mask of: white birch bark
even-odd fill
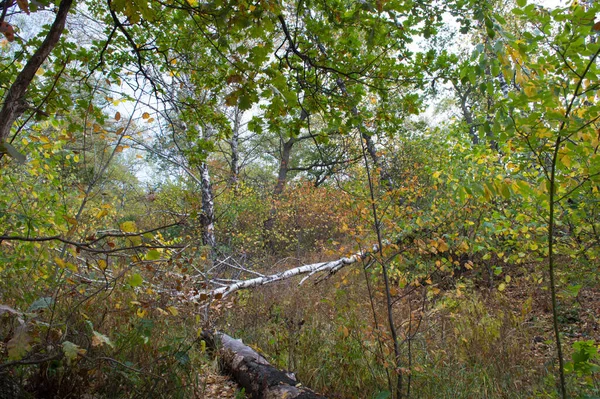
[[[269,284],[288,279],[297,276],[307,274],[299,283],[299,286],[316,273],[328,273],[328,275],[334,274],[346,266],[356,263],[368,257],[371,252],[362,251],[347,257],[343,257],[336,260],[306,265],[294,268],[270,275],[258,277],[233,283],[211,290],[200,293],[191,297],[192,300],[204,299],[212,297],[223,297],[241,289],[246,289]],[[376,245],[373,250],[377,251]]]
[[[208,165],[205,161],[200,167],[201,174],[202,208],[201,222],[202,226],[202,238],[203,244],[214,248],[216,243],[214,232],[214,201],[212,192],[211,183]]]

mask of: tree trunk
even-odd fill
[[[207,162],[205,161],[200,165],[202,200],[202,212],[200,219],[202,230],[202,239],[203,245],[208,246],[212,249],[216,246],[216,242],[214,232],[214,201],[209,170]],[[212,132],[210,128],[204,128],[203,137],[207,140],[211,138]]]
[[[275,197],[276,196],[282,193],[284,189],[287,180],[287,176],[289,169],[291,155],[291,151],[294,145],[298,140],[292,137],[287,141],[283,143],[283,147],[282,147],[280,163],[278,174],[278,179],[273,193]]]
[[[231,148],[230,181],[232,187],[237,188],[238,184],[240,168],[239,161],[239,146],[240,128],[242,115],[242,111],[236,108],[234,112],[234,123],[232,135],[231,139],[229,140],[230,150]]]
[[[68,14],[74,0],[62,0],[54,21],[45,39],[28,61],[21,71],[8,91],[4,100],[4,103],[0,112],[0,143],[7,141],[12,125],[22,114],[27,109],[25,97],[26,92],[37,71],[47,58],[58,42],[63,32]]]
[[[214,204],[209,171],[207,163],[205,162],[200,165],[202,188],[201,186],[202,194],[202,213],[200,218],[202,229],[202,237],[203,245],[214,248],[216,244],[214,233]]]
[[[292,373],[287,373],[274,367],[262,356],[239,340],[234,339],[226,334],[217,332],[203,331],[202,336],[208,347],[215,350],[223,367],[252,398],[259,399],[324,399],[326,398],[315,393],[309,389],[301,386]]]
[[[470,90],[469,88],[465,89],[464,94],[455,83],[455,91],[459,99],[460,103],[461,110],[463,114],[463,117],[469,129],[469,135],[471,139],[473,145],[479,145],[479,137],[475,127],[475,124],[471,109],[467,103]]]

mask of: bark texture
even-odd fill
[[[226,372],[232,375],[238,384],[254,399],[325,399],[325,397],[317,394],[300,384],[292,373],[282,371],[274,367],[262,356],[239,340],[233,338],[224,333],[204,331],[202,335],[208,346],[214,350],[219,358]]]
[[[7,93],[0,113],[0,143],[7,140],[13,123],[17,120],[28,107],[26,103],[25,94],[37,71],[47,58],[58,42],[64,30],[68,13],[74,0],[62,0],[54,21],[45,39],[28,61],[16,78]]]

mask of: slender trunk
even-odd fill
[[[202,240],[203,244],[212,248],[214,247],[216,243],[214,233],[214,204],[210,178],[209,169],[207,163],[203,162],[200,167],[202,186],[201,185],[202,195],[202,213],[200,217],[200,220],[202,228]]]
[[[62,0],[54,21],[45,39],[28,61],[16,78],[7,93],[0,113],[0,142],[7,141],[13,124],[23,113],[27,109],[25,96],[27,89],[31,83],[37,71],[55,47],[63,33],[68,13],[74,0]]]
[[[210,247],[212,249],[215,247],[216,243],[214,232],[214,200],[211,183],[209,168],[206,161],[200,165],[200,174],[202,198],[202,212],[200,216],[200,220],[202,231],[202,239],[203,245]],[[212,130],[206,127],[203,131],[203,137],[208,140],[212,135]]]
[[[456,84],[454,84],[455,92],[458,97],[460,104],[461,111],[464,119],[467,124],[469,131],[469,135],[471,139],[473,145],[478,145],[480,141],[479,142],[479,137],[476,131],[475,126],[473,115],[471,110],[467,102],[470,89],[466,89],[464,93],[462,92]]]
[[[291,155],[291,151],[294,145],[297,141],[297,138],[290,138],[289,140],[283,143],[277,181],[273,194],[275,196],[280,195],[283,191],[285,187],[287,180],[287,174],[288,174]]]
[[[283,193],[287,181],[287,177],[293,145],[297,142],[297,139],[293,137],[284,142],[282,138],[281,140],[282,146],[277,182],[274,188],[273,193],[272,202],[268,218],[265,221],[263,225],[263,230],[265,245],[272,253],[275,249],[275,243],[271,234],[275,223],[276,209],[274,200]]]
[[[231,151],[230,178],[230,182],[232,187],[237,188],[238,185],[240,168],[239,163],[239,145],[240,129],[242,113],[239,109],[236,109],[234,113],[234,123],[232,135],[231,139],[229,141]]]
[[[388,321],[391,337],[392,337],[394,353],[394,365],[398,375],[396,383],[395,395],[392,391],[392,398],[402,398],[403,392],[403,375],[401,369],[401,364],[400,351],[393,311],[393,302],[391,294],[391,284],[388,272],[388,268],[383,256],[383,242],[375,198],[374,189],[372,182],[369,164],[366,155],[366,149],[365,144],[362,144],[363,154],[367,176],[371,201],[371,205],[373,217],[374,227],[377,235],[379,262],[382,268],[382,272],[384,279]]]
[[[556,142],[552,159],[550,180],[549,183],[549,207],[548,230],[548,255],[549,281],[551,296],[553,319],[553,324],[559,367],[559,372],[561,396],[563,399],[567,398],[565,375],[564,374],[564,365],[559,328],[557,305],[556,290],[554,262],[554,243],[555,213],[555,201],[556,179],[556,167],[560,146],[562,142],[560,134]]]

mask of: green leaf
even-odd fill
[[[374,399],[386,399],[390,397],[391,395],[392,394],[388,391],[383,391],[376,395]]]
[[[112,348],[114,348],[114,345],[107,336],[96,331],[93,331],[92,344],[92,346],[98,346],[107,345],[111,347]]]
[[[135,221],[125,221],[127,222],[123,222],[120,226],[122,231],[128,233],[134,233],[137,229],[137,227]]]
[[[54,302],[53,298],[49,297],[42,297],[33,302],[30,306],[27,311],[29,312],[33,312],[37,310],[49,308],[49,307],[53,306]]]
[[[129,285],[132,287],[136,287],[140,286],[143,282],[143,278],[142,277],[139,273],[134,273],[129,280]]]
[[[7,342],[8,356],[10,360],[19,360],[23,358],[31,348],[31,338],[27,332],[27,328],[25,324],[23,324],[15,330],[13,337]]]
[[[189,363],[190,362],[190,358],[187,352],[180,351],[175,353],[174,356],[178,362],[182,365],[185,365]]]
[[[161,258],[161,255],[159,251],[155,249],[153,249],[149,251],[148,252],[146,255],[146,259],[149,260],[157,260]]]
[[[251,108],[253,103],[252,98],[251,96],[247,95],[243,95],[239,97],[239,103],[238,105],[240,110],[247,110]]]
[[[571,296],[573,297],[577,297],[582,287],[581,283],[577,285],[571,285],[565,288],[566,292]]]
[[[62,348],[66,358],[67,358],[68,362],[70,362],[78,357],[78,355],[84,355],[86,352],[86,350],[73,343],[69,341],[64,341],[62,344]]]

